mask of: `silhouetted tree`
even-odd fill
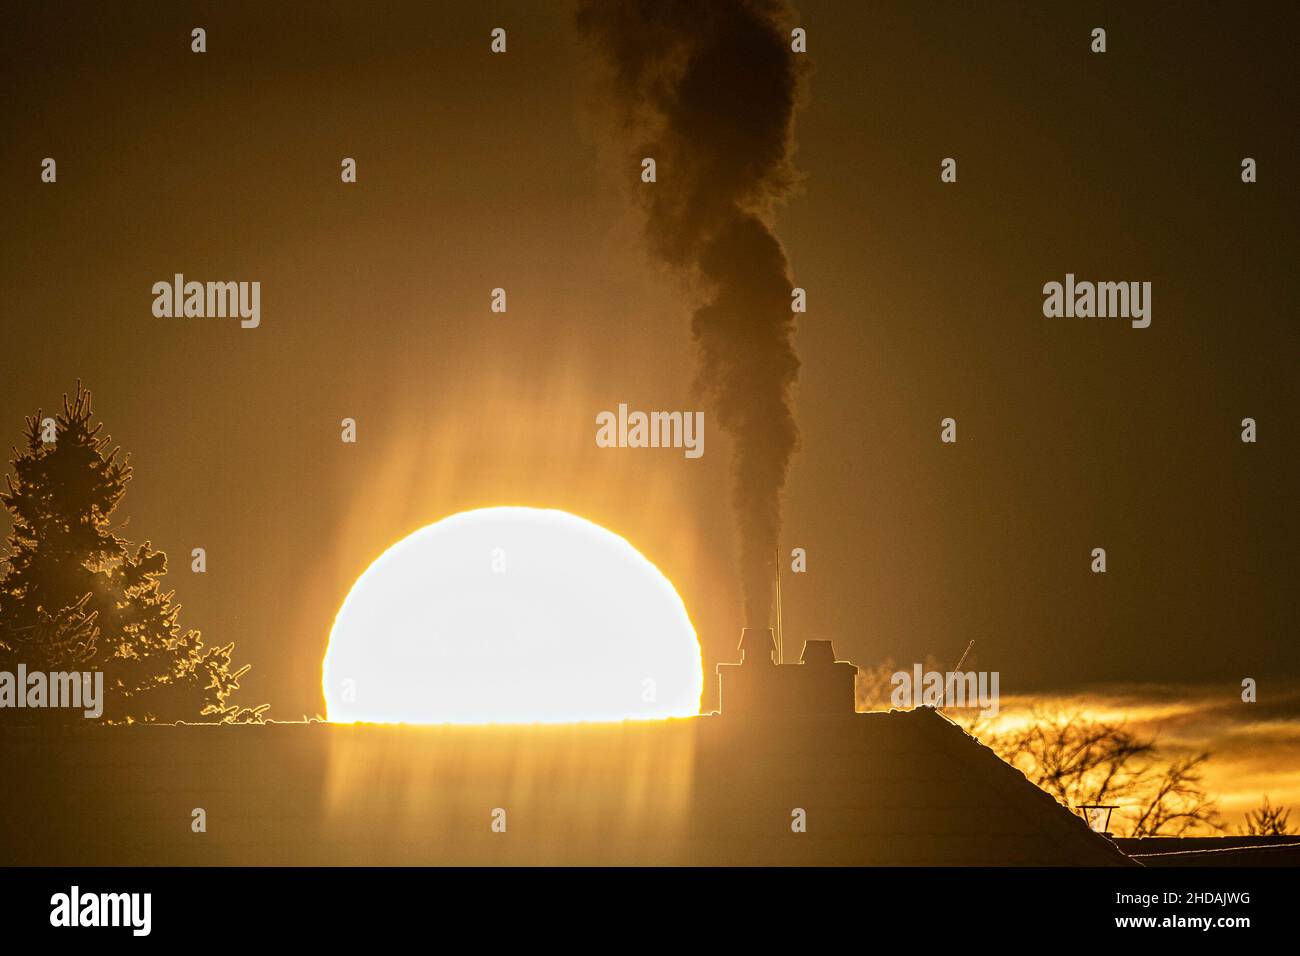
[[[25,450],[14,450],[14,476],[6,475],[7,492],[0,492],[0,501],[12,516],[12,529],[0,579],[0,667],[12,671],[20,661],[30,670],[98,670],[104,672],[104,719],[112,721],[168,721],[206,719],[260,722],[266,707],[242,708],[229,701],[249,667],[235,668],[231,661],[232,645],[206,647],[197,631],[178,625],[180,607],[159,583],[167,569],[166,556],[146,542],[135,547],[115,533],[110,519],[123,497],[133,469],[91,419],[91,394],[78,383],[74,400],[64,396],[62,413],[45,420],[41,411],[26,420]]]
[[[1203,787],[1203,769],[1210,756],[1206,751],[1165,760],[1154,737],[1142,737],[1121,724],[1091,719],[1078,712],[1047,713],[1033,709],[1027,723],[1004,732],[983,731],[979,739],[1043,789],[1071,808],[1092,804],[1117,804],[1119,808],[1110,822],[1113,829],[1127,836],[1181,836],[1200,830],[1223,830],[1216,804]]]
[[[1247,813],[1242,830],[1243,834],[1259,836],[1274,836],[1287,835],[1292,832],[1289,822],[1290,810],[1283,806],[1273,807],[1265,794],[1259,807]]]

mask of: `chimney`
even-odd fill
[[[828,640],[806,640],[799,664],[778,665],[774,657],[776,646],[773,628],[744,627],[740,641],[741,663],[718,663],[720,712],[759,720],[783,720],[793,717],[855,714],[856,665],[836,659],[832,643]]]
[[[822,666],[836,663],[832,642],[829,640],[813,639],[806,641],[800,659],[800,663]]]
[[[770,665],[775,665],[774,653],[776,646],[773,629],[769,627],[743,627],[739,647],[742,653],[742,663],[758,662],[763,661]]]

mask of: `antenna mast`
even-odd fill
[[[952,672],[954,675],[960,672],[961,667],[973,647],[975,640],[971,639],[961,657],[954,667]],[[943,695],[940,701],[940,709],[947,705],[947,696],[951,681],[945,680],[943,691]]]
[[[775,553],[776,597],[776,628],[777,664],[784,664],[783,643],[781,578],[780,571],[780,551],[778,546]]]

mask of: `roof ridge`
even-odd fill
[[[983,774],[987,783],[997,787],[1003,796],[1008,796],[1013,786],[1017,794],[1033,793],[1040,811],[1040,819],[1056,831],[1049,835],[1082,840],[1100,853],[1115,857],[1117,862],[1139,865],[1106,836],[1094,830],[1069,807],[1028,778],[1022,770],[1004,759],[992,748],[933,706],[923,706],[912,711],[932,711],[932,716],[923,719],[931,734],[948,756],[960,762],[965,767]],[[984,767],[993,768],[990,757],[1000,769],[997,773],[984,773]],[[975,757],[982,750],[986,757]]]

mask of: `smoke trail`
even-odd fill
[[[802,72],[799,56],[790,51],[789,11],[781,0],[582,0],[577,17],[580,30],[597,43],[614,68],[614,93],[636,147],[635,158],[654,157],[658,182],[641,186],[647,209],[647,236],[654,254],[702,286],[709,300],[694,312],[693,331],[699,350],[697,383],[715,420],[734,440],[734,504],[740,528],[742,576],[747,624],[767,626],[772,598],[773,561],[781,519],[781,494],[798,434],[791,407],[791,390],[800,367],[792,343],[791,283],[785,252],[768,224],[773,206],[789,192],[794,180],[790,159],[793,120]]]

